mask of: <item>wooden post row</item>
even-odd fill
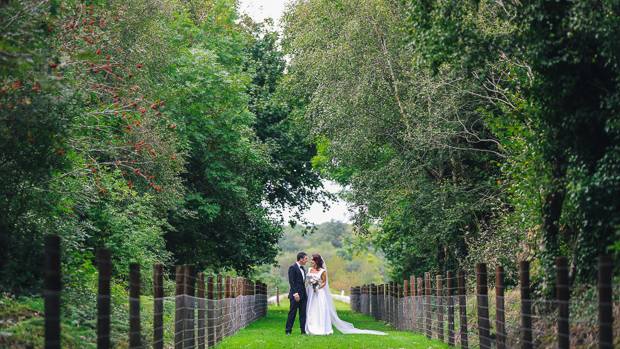
[[[98,300],[97,337],[97,348],[108,349],[111,347],[110,336],[110,313],[111,297],[110,293],[111,271],[111,249],[101,249],[99,257]]]
[[[416,279],[415,276],[410,276],[410,282],[409,280],[411,298],[410,299],[410,329],[412,332],[416,332],[416,325],[415,320],[417,317],[415,310],[416,298],[416,287],[415,283]]]
[[[136,263],[132,263],[129,265],[130,269],[129,311],[129,348],[142,348],[141,337],[140,314],[140,264]]]
[[[396,292],[397,290],[396,299],[396,317],[397,329],[402,330],[403,328],[403,313],[402,315],[403,309],[402,305],[403,295],[403,285],[397,284]]]
[[[430,273],[424,273],[425,283],[425,309],[426,331],[426,335],[428,339],[432,339],[432,332],[431,325],[432,327],[431,318],[431,282]]]
[[[497,349],[505,349],[506,345],[506,338],[505,315],[505,311],[504,292],[505,288],[504,283],[504,268],[501,266],[496,266],[495,273],[496,304],[496,335]]]
[[[458,281],[459,303],[460,331],[461,343],[461,348],[464,349],[469,348],[468,345],[467,314],[466,295],[465,276],[463,270],[458,270]]]
[[[214,283],[214,279],[212,275],[207,278],[207,332],[207,346],[210,348],[215,346],[215,304]]]
[[[451,271],[447,271],[447,292],[448,314],[448,345],[453,347],[455,344],[455,334],[454,311],[454,273]]]
[[[486,264],[484,263],[475,263],[476,281],[476,288],[478,311],[479,342],[481,348],[490,348],[490,339],[489,337],[490,329],[488,301],[488,278]]]
[[[44,292],[45,328],[45,348],[61,349],[61,317],[61,305],[60,301],[61,291],[61,240],[59,236],[46,236],[44,241],[45,249],[45,265],[44,284],[45,288]]]
[[[197,345],[199,349],[205,348],[206,341],[205,326],[205,314],[206,310],[205,303],[205,287],[204,272],[197,273],[197,319],[197,332],[198,330],[197,339]]]
[[[423,307],[424,299],[423,282],[423,278],[419,277],[421,278],[417,278],[417,293],[418,297],[416,306],[417,310],[416,310],[418,322],[417,320],[417,332],[423,335],[424,331],[424,311]]]
[[[153,317],[153,349],[164,349],[164,333],[163,310],[164,312],[163,303],[164,292],[163,283],[163,263],[155,263],[154,268],[154,290],[153,294],[154,298],[153,308],[154,312]]]
[[[402,306],[402,312],[403,316],[402,320],[403,322],[403,331],[405,331],[409,329],[409,319],[411,318],[409,312],[409,307],[406,301],[407,301],[407,297],[409,296],[409,280],[403,280],[403,293],[402,295],[403,299],[401,300]]]
[[[437,295],[437,332],[438,340],[443,341],[444,339],[444,319],[443,296],[443,280],[441,275],[436,275]]]
[[[182,349],[183,347],[184,311],[184,300],[183,296],[184,288],[184,284],[185,266],[177,266],[176,270],[175,281],[175,305],[174,348],[177,349]]]
[[[185,265],[184,284],[184,297],[185,313],[184,317],[185,319],[184,334],[184,348],[195,348],[195,272],[195,265]]]
[[[222,275],[216,275],[216,297],[217,301],[216,304],[215,325],[216,329],[215,334],[215,338],[216,344],[222,341],[222,308],[223,290],[222,279],[223,279]]]

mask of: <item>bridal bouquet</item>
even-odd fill
[[[316,292],[320,284],[319,280],[315,278],[311,278],[309,279],[309,283],[313,288],[314,292]]]

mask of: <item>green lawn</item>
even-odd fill
[[[301,335],[298,320],[294,323],[293,334],[289,335],[284,334],[289,305],[288,300],[283,300],[280,306],[269,306],[269,312],[267,317],[260,319],[230,338],[224,339],[216,348],[277,348],[281,349],[292,348],[371,348],[380,348],[384,349],[393,348],[448,348],[447,344],[437,341],[429,341],[424,336],[407,332],[395,331],[391,325],[386,325],[371,318],[358,313],[354,313],[349,310],[349,304],[336,302],[338,313],[341,319],[353,323],[356,328],[376,330],[387,332],[388,336],[364,335],[344,335],[336,330],[334,335],[324,336],[317,336]]]

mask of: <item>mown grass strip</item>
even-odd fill
[[[350,312],[348,303],[336,302],[338,313],[341,319],[352,323],[358,328],[376,330],[387,332],[388,336],[364,335],[345,335],[335,330],[334,335],[324,336],[309,336],[300,334],[298,318],[293,326],[293,334],[285,335],[284,330],[289,307],[288,300],[284,300],[279,307],[270,305],[268,316],[255,322],[232,337],[224,339],[216,348],[279,348],[284,349],[291,348],[345,348],[349,349],[368,348],[380,348],[384,349],[395,348],[448,348],[447,344],[437,341],[429,341],[424,336],[405,331],[397,331],[390,325],[385,324],[358,313]]]

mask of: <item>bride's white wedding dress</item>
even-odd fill
[[[324,288],[314,291],[313,286],[308,286],[307,291],[308,298],[307,303],[307,314],[305,330],[307,334],[320,335],[324,335],[333,334],[330,311],[329,312]],[[320,273],[312,273],[313,269],[311,267],[306,277],[308,281],[314,279],[321,283],[321,276],[325,269],[321,269]]]
[[[362,334],[385,335],[388,333],[377,331],[356,329],[351,323],[343,321],[338,317],[330,290],[328,280],[325,286],[315,292],[311,286],[308,286],[307,291],[308,298],[307,305],[305,333],[315,335],[326,335],[333,334],[332,326],[344,334]],[[316,278],[320,283],[322,273],[326,271],[326,266],[324,261],[322,268],[318,273],[312,273],[313,269],[311,267],[307,275],[307,279]]]

